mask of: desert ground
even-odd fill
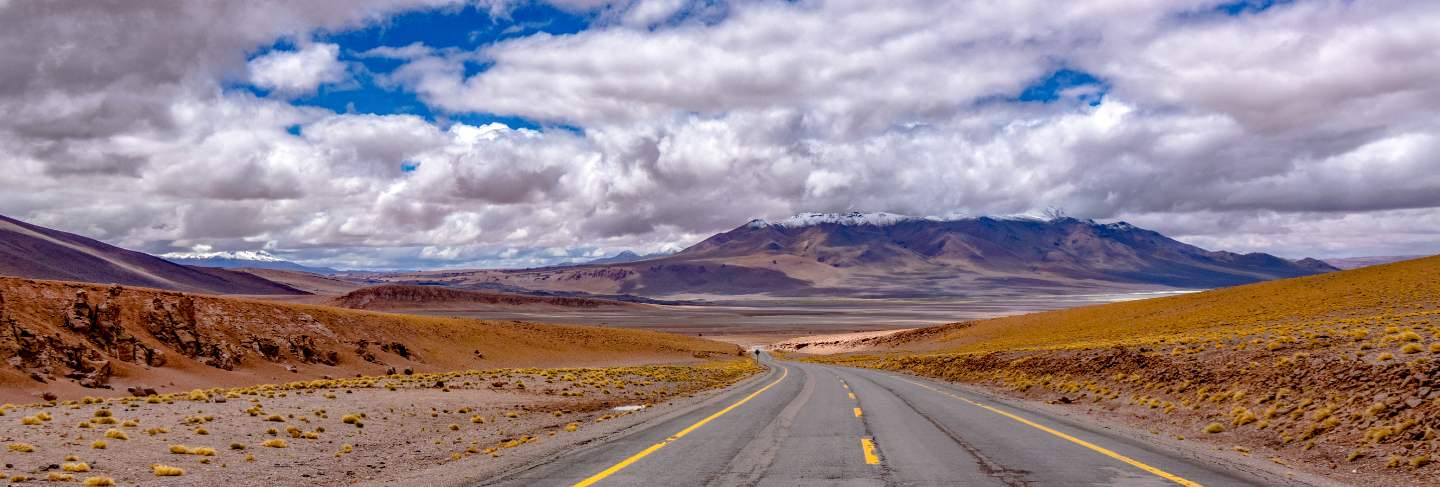
[[[87,481],[102,486],[107,478],[121,485],[349,485],[364,481],[382,486],[407,477],[427,484],[459,482],[512,454],[526,455],[540,444],[563,444],[589,438],[632,416],[655,415],[673,402],[744,379],[758,370],[752,360],[733,358],[680,365],[567,369],[504,369],[307,381],[226,389],[220,388],[138,397],[97,397],[4,406],[0,434],[6,444],[5,472],[12,483],[26,480]]]

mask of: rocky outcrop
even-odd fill
[[[121,308],[114,301],[123,291],[117,286],[106,290],[99,304],[94,304],[86,290],[77,291],[61,317],[61,328],[73,334],[47,334],[24,326],[4,312],[3,297],[0,297],[0,323],[9,335],[6,339],[10,365],[27,372],[32,379],[42,382],[54,381],[59,376],[69,378],[86,387],[107,388],[114,371],[112,360],[148,366],[161,366],[166,362],[164,353],[148,345],[126,330],[121,321]]]
[[[108,289],[100,303],[92,305],[87,292],[83,290],[77,291],[64,316],[64,327],[82,336],[102,352],[121,361],[151,366],[161,366],[166,362],[163,352],[146,345],[133,335],[127,332],[121,322],[121,313],[120,306],[114,302],[123,291],[120,287],[114,286]]]
[[[207,365],[225,370],[233,370],[241,361],[244,355],[244,350],[224,340],[209,340],[198,330],[194,301],[191,296],[182,296],[174,304],[160,297],[154,298],[144,316],[143,325],[147,331],[158,340],[188,357],[193,358]]]
[[[418,359],[409,348],[402,343],[396,342],[393,342],[382,344],[381,348],[385,351],[399,356],[406,359],[413,360],[418,360]]]
[[[369,348],[370,341],[362,339],[356,343],[355,353],[358,357],[367,362],[378,364],[384,364]]]
[[[291,354],[298,359],[306,363],[318,363],[333,366],[339,363],[339,358],[338,353],[332,350],[325,350],[317,345],[314,338],[308,335],[295,335],[287,338]]]
[[[31,379],[44,383],[57,380],[57,375],[73,379],[86,387],[102,388],[107,387],[113,371],[110,362],[104,355],[82,343],[72,343],[65,341],[62,337],[53,335],[39,335],[27,329],[18,326],[12,320],[9,330],[15,345],[15,351],[8,361],[10,365],[28,373]]]
[[[8,279],[0,290],[0,367],[8,365],[41,385],[68,380],[86,387],[109,387],[114,376],[140,377],[140,369],[188,364],[185,359],[226,371],[240,370],[247,359],[274,363],[298,373],[304,365],[339,366],[346,360],[384,365],[390,360],[382,351],[410,360],[418,360],[412,347],[397,341],[378,341],[373,338],[343,337],[333,328],[338,323],[330,315],[287,311],[283,308],[248,304],[240,306],[202,296],[126,288],[85,286]],[[341,351],[352,345],[359,360]]]

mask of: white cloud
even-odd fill
[[[276,92],[282,95],[293,97],[312,94],[322,85],[342,82],[349,77],[346,64],[338,59],[340,47],[335,44],[313,43],[294,51],[273,51],[253,59],[248,64],[250,82],[258,87]]]
[[[417,94],[437,112],[492,112],[578,126],[580,131],[437,123],[415,116],[342,114],[220,88],[246,79],[291,97],[346,79],[338,45],[314,44],[245,60],[262,46],[383,21],[394,13],[428,3],[211,4],[160,29],[151,5],[12,3],[0,9],[0,48],[16,56],[0,72],[0,186],[28,190],[0,192],[0,212],[146,250],[274,248],[280,254],[343,267],[535,265],[620,249],[670,250],[756,217],[776,218],[803,211],[867,210],[917,214],[1020,213],[1057,205],[1080,217],[1122,218],[1211,247],[1277,252],[1289,256],[1435,252],[1440,158],[1440,64],[1436,6],[1419,2],[1299,2],[1237,17],[1204,14],[1214,1],[984,2],[739,2],[703,22],[686,19],[678,3],[586,2],[571,7],[603,14],[599,27],[571,36],[531,35],[470,52],[413,44],[361,54],[403,60],[403,67],[385,79]],[[1014,103],[1010,99],[1060,66],[1093,73],[1111,88],[1097,107],[1066,97],[1052,104]],[[48,61],[31,55],[46,34],[76,48]],[[467,78],[464,63],[478,60],[490,68]]]
[[[623,14],[622,21],[626,26],[645,28],[669,19],[681,10],[686,5],[686,0],[645,0],[636,3]]]

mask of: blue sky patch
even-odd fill
[[[1096,106],[1100,104],[1109,88],[1108,84],[1096,77],[1086,72],[1072,69],[1061,69],[1051,73],[1044,78],[1037,81],[1024,89],[1015,100],[1023,102],[1031,102],[1048,103],[1057,101],[1064,97],[1072,97],[1092,106]]]
[[[383,46],[399,47],[418,42],[434,48],[450,47],[472,49],[510,38],[521,37],[543,32],[555,35],[572,34],[586,29],[592,21],[590,17],[570,13],[545,4],[527,3],[516,7],[501,17],[493,17],[488,10],[469,5],[462,8],[451,8],[411,12],[392,17],[389,21],[363,29],[318,35],[316,41],[336,43],[346,50],[363,51]]]
[[[1232,16],[1237,16],[1249,13],[1256,13],[1264,11],[1276,6],[1294,2],[1292,0],[1239,0],[1222,4],[1217,6],[1214,10]]]
[[[316,42],[334,43],[340,46],[340,60],[351,64],[352,82],[321,86],[315,93],[289,101],[294,105],[326,108],[335,112],[384,115],[411,114],[442,125],[455,122],[476,125],[499,122],[514,128],[543,129],[541,124],[525,118],[483,113],[470,114],[436,113],[413,93],[381,84],[378,79],[403,65],[403,60],[374,57],[358,57],[360,53],[379,47],[402,47],[416,43],[438,49],[450,48],[473,50],[508,39],[544,32],[554,35],[574,34],[590,27],[593,17],[566,12],[545,4],[526,3],[494,17],[489,10],[472,6],[418,11],[398,15],[380,24],[361,29],[341,32],[320,32],[313,35]],[[297,48],[293,39],[282,39],[269,46],[251,53],[248,57],[252,59],[274,51],[291,51]],[[244,83],[236,83],[225,88],[247,91],[258,97],[270,96],[270,91]],[[489,69],[490,63],[466,62],[464,75],[468,78]],[[288,131],[298,136],[298,127]]]

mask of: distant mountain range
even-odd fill
[[[51,280],[80,281],[104,284],[115,284],[214,294],[306,294],[302,291],[248,273],[222,269],[186,266],[145,254],[124,249],[85,237],[33,225],[0,215],[0,275]]]
[[[1326,262],[1340,269],[1351,269],[1414,259],[1425,257],[1421,255],[1412,255],[1410,256],[1379,256],[1359,257],[1337,258],[1326,259]]]
[[[282,259],[262,250],[258,251],[193,252],[178,252],[162,254],[158,257],[180,264],[201,267],[224,268],[244,268],[286,270],[298,271],[329,275],[339,273],[336,269],[306,266]]]
[[[599,258],[583,262],[578,265],[620,264],[664,257],[673,254],[662,252],[642,255],[632,251],[626,250],[618,253],[612,256]]]
[[[707,239],[673,255],[622,263],[607,263],[539,269],[424,272],[366,276],[373,279],[464,286],[502,286],[515,289],[657,296],[764,294],[786,296],[926,297],[1025,292],[1096,292],[1159,288],[1210,288],[1335,271],[1335,267],[1314,259],[1288,260],[1262,253],[1243,254],[1205,250],[1123,222],[1105,224],[1072,218],[994,217],[917,217],[879,213],[811,214],[775,221],[755,220]]]

